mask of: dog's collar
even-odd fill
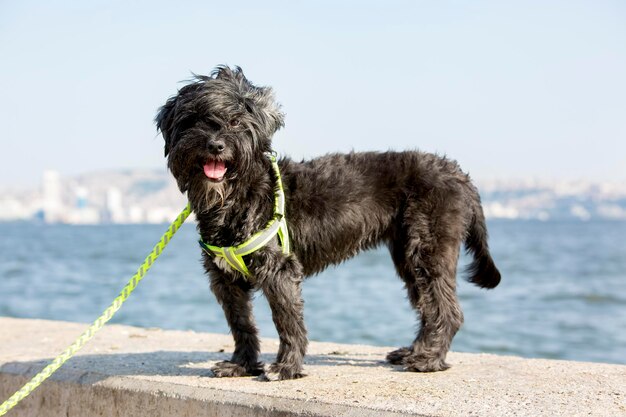
[[[272,219],[262,231],[258,232],[241,244],[236,246],[222,247],[218,247],[210,245],[200,239],[199,244],[204,251],[211,256],[223,257],[231,267],[245,276],[250,277],[251,275],[242,257],[248,255],[265,246],[274,236],[278,235],[283,254],[290,254],[290,244],[287,224],[285,216],[285,196],[280,173],[276,157],[274,153],[266,154],[270,160],[276,176],[275,199],[274,215]]]

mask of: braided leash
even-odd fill
[[[121,307],[160,255],[173,236],[185,221],[191,212],[191,208],[189,203],[170,226],[133,276],[107,309],[90,325],[84,333],[79,336],[77,340],[27,383],[0,406],[0,416],[4,415],[17,404],[31,393],[43,382],[56,371],[77,352],[106,324]]]

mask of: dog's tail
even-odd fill
[[[465,245],[467,252],[472,254],[474,259],[467,268],[467,280],[483,288],[495,288],[499,283],[501,279],[501,275],[492,258],[489,249],[487,241],[488,235],[483,210],[481,204],[480,197],[475,187],[471,186],[471,206],[473,214],[466,234]]]

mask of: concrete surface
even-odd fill
[[[305,366],[306,378],[292,381],[260,382],[251,377],[227,379],[211,378],[209,368],[217,361],[229,358],[234,343],[229,335],[198,333],[190,331],[168,331],[112,325],[105,327],[80,353],[7,415],[16,416],[117,416],[386,416],[409,415],[432,416],[583,416],[626,416],[626,366],[606,364],[526,359],[485,354],[450,353],[448,360],[453,366],[449,371],[427,374],[409,373],[383,362],[385,353],[392,348],[324,343],[311,343]],[[78,336],[87,327],[83,324],[52,321],[0,318],[0,402],[8,397]],[[263,361],[271,361],[278,345],[276,340],[263,339]]]

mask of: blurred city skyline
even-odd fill
[[[44,170],[53,169],[65,177],[102,170],[164,168],[163,146],[152,121],[157,110],[194,72],[207,74],[218,64],[240,65],[252,82],[273,87],[286,115],[286,127],[276,135],[275,150],[298,159],[336,151],[417,149],[449,155],[476,179],[537,178],[607,180],[626,180],[626,4],[615,1],[583,2],[406,2],[240,2],[232,4],[144,2],[22,2],[0,2],[0,127],[0,187],[37,187]]]
[[[97,224],[122,224],[167,223],[173,221],[187,202],[185,196],[181,194],[173,178],[163,169],[135,169],[131,170],[102,171],[71,177],[63,177],[58,171],[50,170],[44,171],[39,185],[28,189],[5,189],[0,192],[0,222],[23,221],[54,224],[58,223],[90,225]],[[488,219],[560,221],[626,220],[626,181],[554,180],[538,179],[504,180],[476,180],[485,214]]]

